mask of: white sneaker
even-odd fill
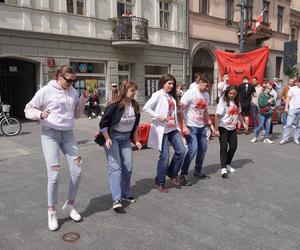
[[[284,139],[283,139],[278,143],[281,145],[286,144],[288,141]]]
[[[93,118],[89,117],[87,118],[90,120]]]
[[[251,143],[257,142],[257,137],[253,137],[255,138],[251,139]]]
[[[73,220],[78,222],[79,221],[81,220],[81,215],[76,211],[75,206],[71,205],[68,204],[67,201],[66,201],[62,208],[64,210],[69,210],[70,214],[70,216]]]
[[[56,211],[48,211],[48,226],[49,230],[54,231],[58,229],[58,223],[56,215]]]
[[[98,117],[99,120],[102,118],[99,114]]]
[[[300,144],[299,140],[298,139],[294,139],[294,143],[298,145]]]
[[[234,173],[236,170],[229,165],[226,166],[227,172],[231,173]]]
[[[262,133],[262,137],[266,136],[265,135],[265,130],[263,130]]]
[[[275,143],[273,141],[267,138],[268,139],[264,139],[263,142],[263,143],[267,143],[271,144]]]
[[[226,168],[222,168],[221,171],[221,176],[224,178],[228,178],[228,173]]]

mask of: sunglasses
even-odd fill
[[[76,77],[75,79],[69,79],[65,78],[62,74],[61,77],[68,83],[73,83],[77,81]]]

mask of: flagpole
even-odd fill
[[[240,42],[239,40],[240,46],[240,52],[241,54],[244,50],[244,11],[245,9],[244,0],[241,0],[240,4],[237,5],[241,8],[240,13],[241,11],[240,27]]]

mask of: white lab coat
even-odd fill
[[[163,89],[161,89],[156,92],[152,94],[151,98],[148,100],[144,106],[143,111],[151,117],[152,117],[152,122],[149,134],[147,145],[148,147],[156,149],[160,151],[161,151],[162,147],[162,142],[165,129],[167,125],[167,121],[161,122],[155,117],[160,116],[167,117],[168,115],[169,108],[168,95]],[[175,99],[171,97],[175,105],[175,113],[176,129],[180,130],[177,114],[177,107]]]

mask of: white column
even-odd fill
[[[41,0],[41,9],[44,10],[50,10],[50,7],[49,2],[50,4],[49,0]]]
[[[86,8],[87,16],[92,17],[96,17],[96,7],[95,0],[87,0],[86,3]]]
[[[174,31],[178,31],[178,17],[179,19],[178,12],[178,8],[177,4],[178,4],[177,2],[173,2],[172,13],[170,13],[171,15],[170,25],[170,29]]]
[[[135,7],[134,12],[133,14],[137,17],[142,17],[142,11],[141,0],[135,2]]]
[[[58,11],[60,12],[67,13],[67,7],[66,0],[59,0],[59,4]]]
[[[115,0],[113,1],[111,1],[111,18],[117,17],[117,1]]]
[[[31,7],[31,3],[30,0],[21,0],[19,1],[20,5],[20,6],[25,7]]]
[[[66,15],[60,15],[60,33],[63,34],[67,35],[69,34],[68,25],[68,16]],[[59,2],[58,11],[63,13],[67,13],[67,7],[66,0],[58,0]]]

